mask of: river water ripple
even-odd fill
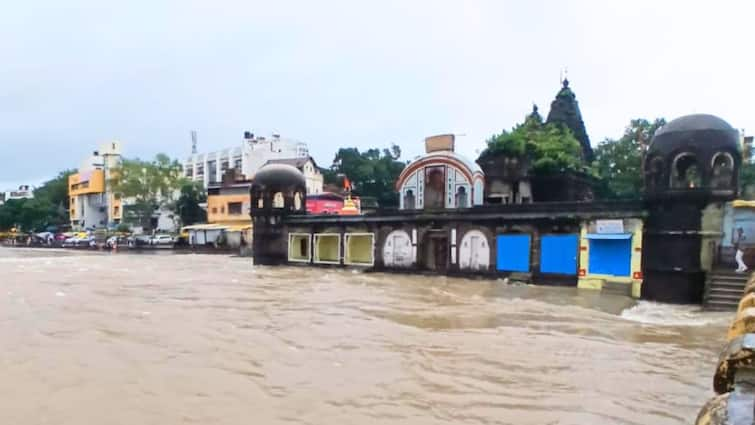
[[[204,255],[136,255],[0,248],[0,423],[7,424],[353,424],[691,424],[700,406],[711,396],[711,375],[731,314],[700,312],[698,308],[663,305],[576,289],[508,285],[496,281],[370,273],[345,270],[290,267],[253,267],[249,259]]]

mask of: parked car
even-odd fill
[[[62,246],[65,247],[81,247],[92,246],[95,240],[94,237],[84,232],[80,232],[71,237],[64,240]]]
[[[153,245],[158,245],[163,246],[168,245],[172,245],[175,243],[175,239],[170,235],[164,234],[159,234],[161,235],[156,235],[151,238],[150,240],[150,244]]]
[[[77,246],[77,244],[79,237],[77,236],[72,236],[65,239],[64,240],[62,244],[63,247],[73,247]]]
[[[133,248],[142,247],[146,245],[150,245],[151,237],[143,235],[139,235],[137,236],[131,236],[126,239],[129,248]]]

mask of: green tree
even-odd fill
[[[111,184],[114,193],[125,201],[123,210],[124,220],[131,222],[146,228],[150,228],[152,215],[160,208],[174,209],[176,200],[182,186],[187,182],[182,175],[181,165],[164,154],[158,154],[153,161],[144,161],[137,159],[124,159],[119,167],[112,170]]]
[[[398,160],[401,154],[400,148],[396,145],[391,145],[390,149],[379,150],[374,148],[361,152],[356,148],[341,148],[336,154],[330,169],[324,173],[324,179],[326,183],[335,184],[340,184],[342,176],[347,177],[353,186],[354,193],[362,197],[370,197],[376,199],[380,206],[395,206],[399,203],[395,193],[394,184],[406,164]]]
[[[595,150],[595,160],[593,164],[593,169],[601,181],[596,189],[598,197],[606,199],[615,199],[638,198],[642,197],[643,179],[642,162],[647,148],[656,130],[667,122],[662,118],[657,118],[652,121],[645,119],[632,119],[620,139],[604,139]]]
[[[68,195],[68,180],[69,176],[75,173],[75,170],[66,170],[61,172],[54,178],[46,182],[34,190],[34,198],[40,201],[42,206],[47,210],[47,220],[49,226],[54,226],[67,225],[69,222],[69,205],[70,199]]]
[[[586,171],[581,157],[582,150],[579,142],[567,127],[557,124],[543,124],[536,110],[521,123],[516,126],[510,131],[503,131],[499,134],[494,135],[487,140],[487,147],[482,156],[500,153],[514,157],[527,158],[530,162],[533,174],[545,175],[571,171]]]
[[[0,229],[6,229],[17,227],[24,231],[42,231],[49,227],[56,227],[67,224],[69,220],[68,209],[69,204],[68,189],[68,176],[74,172],[69,170],[58,173],[56,177],[44,183],[33,191],[33,199],[10,199],[4,205],[0,206]]]
[[[750,162],[745,158],[743,158],[743,162],[740,168],[739,184],[740,188],[740,195],[742,199],[750,200],[755,199],[755,163]]]
[[[6,201],[4,205],[0,208],[0,228],[7,229],[15,227],[24,232],[41,231],[45,229],[50,223],[49,211],[51,206],[45,201],[32,198],[30,199],[13,199]]]
[[[200,207],[200,203],[205,202],[207,198],[202,188],[201,182],[186,182],[181,188],[181,193],[176,203],[177,210],[181,220],[182,225],[188,225],[205,222],[207,221],[207,214],[205,210]]]

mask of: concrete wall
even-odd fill
[[[719,203],[712,203],[708,205],[703,209],[701,219],[701,241],[700,264],[702,270],[709,271],[713,270],[714,266],[717,261],[718,253],[722,243],[725,210],[725,204],[721,202]]]
[[[528,255],[530,264],[527,274],[534,280],[545,283],[577,285],[577,276],[540,273],[539,267],[540,257],[540,233],[578,233],[579,223],[572,221],[556,225],[550,222],[539,224],[530,223],[502,224],[496,223],[482,224],[466,222],[437,225],[430,223],[407,223],[385,224],[373,223],[348,226],[330,225],[300,225],[284,226],[280,233],[286,235],[283,249],[265,243],[265,249],[283,253],[282,262],[302,262],[301,255],[291,254],[298,251],[288,246],[289,241],[299,242],[288,235],[296,234],[297,238],[309,235],[312,241],[313,257],[312,262],[317,264],[319,255],[321,263],[345,264],[349,262],[347,240],[350,234],[366,234],[375,235],[371,239],[371,266],[376,269],[415,270],[430,269],[445,273],[484,274],[506,276],[512,273],[496,270],[496,234],[528,234],[531,239]],[[360,259],[368,258],[363,244],[358,247]],[[336,241],[332,238],[337,235],[341,237],[337,247],[341,251],[336,262]],[[319,235],[329,239],[324,242]]]

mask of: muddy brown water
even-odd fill
[[[731,314],[700,312],[698,308],[657,304],[575,289],[507,285],[501,282],[438,277],[359,273],[349,270],[252,266],[250,259],[205,255],[143,255],[0,248],[0,423],[11,424],[419,424],[691,424],[701,405],[711,396],[711,376]]]

